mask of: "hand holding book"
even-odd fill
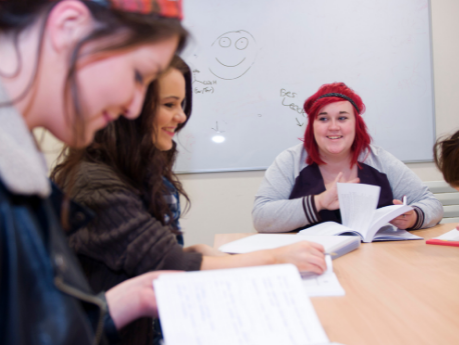
[[[400,229],[407,229],[411,228],[416,224],[417,218],[416,212],[414,210],[410,210],[410,211],[404,213],[390,221],[390,223]],[[402,205],[404,204],[401,200],[394,199],[393,201],[394,205]]]
[[[377,209],[380,191],[380,187],[372,185],[360,184],[338,183],[337,186],[342,224],[331,222],[320,223],[301,231],[300,234],[309,235],[324,235],[329,236],[347,234],[355,234],[360,236],[363,242],[391,240],[423,239],[420,237],[412,234],[402,229],[398,229],[388,223],[392,221],[402,214],[406,214],[413,211],[412,207],[405,205],[391,205]]]

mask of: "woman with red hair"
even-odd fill
[[[404,195],[413,209],[390,222],[398,228],[412,230],[433,226],[442,219],[443,209],[441,204],[414,173],[400,161],[384,150],[371,144],[371,138],[368,133],[366,125],[361,116],[366,109],[361,97],[343,83],[324,84],[317,92],[306,100],[304,107],[309,119],[304,138],[304,142],[282,152],[268,169],[257,194],[252,214],[255,228],[260,232],[285,232],[303,228],[320,222],[333,221],[341,223],[337,190],[337,182],[360,183],[381,186],[381,191],[377,208],[394,204],[400,204]]]

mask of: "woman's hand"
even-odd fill
[[[297,243],[273,249],[261,250],[243,254],[229,255],[219,257],[203,256],[203,260],[201,266],[201,270],[219,269],[254,266],[291,263],[295,265],[301,271],[311,272],[321,274],[326,270],[326,266],[323,246],[317,243],[302,241]]]
[[[337,186],[337,182],[344,183],[359,183],[361,179],[357,178],[349,181],[344,181],[342,171],[337,176],[335,180],[327,187],[325,191],[318,195],[315,195],[314,200],[317,211],[318,212],[325,209],[328,210],[334,210],[339,209],[339,204]]]
[[[400,229],[406,229],[411,228],[416,224],[417,218],[416,212],[413,210],[410,211],[405,213],[393,219],[393,220],[389,222]],[[403,203],[402,201],[395,199],[393,201],[394,206],[395,205],[402,205]]]
[[[117,329],[120,329],[136,319],[143,317],[157,317],[158,313],[156,299],[152,281],[162,274],[177,273],[181,271],[156,271],[143,274],[134,278],[129,279],[107,291],[105,296],[109,307],[110,314],[114,322]]]
[[[322,274],[326,269],[326,265],[324,253],[324,249],[322,245],[314,242],[304,241],[270,250],[273,254],[277,264],[290,263],[296,265],[300,272],[312,272],[318,274]]]
[[[186,252],[189,252],[200,253],[204,256],[225,256],[229,255],[211,247],[205,244],[199,244],[191,246],[190,246],[183,249],[185,253]]]

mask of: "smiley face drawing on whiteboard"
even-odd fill
[[[229,80],[233,80],[241,77],[250,69],[255,61],[257,51],[256,46],[256,42],[253,36],[248,32],[244,30],[226,32],[219,36],[212,44],[209,53],[209,68],[210,72],[220,79]]]

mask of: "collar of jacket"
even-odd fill
[[[14,106],[2,106],[0,110],[0,178],[11,193],[22,195],[37,195],[43,198],[49,196],[51,192],[50,182],[47,177],[47,169],[43,154],[38,150],[33,137],[26,125],[24,119]],[[5,103],[9,101],[9,96],[4,88],[0,83],[0,103]]]

